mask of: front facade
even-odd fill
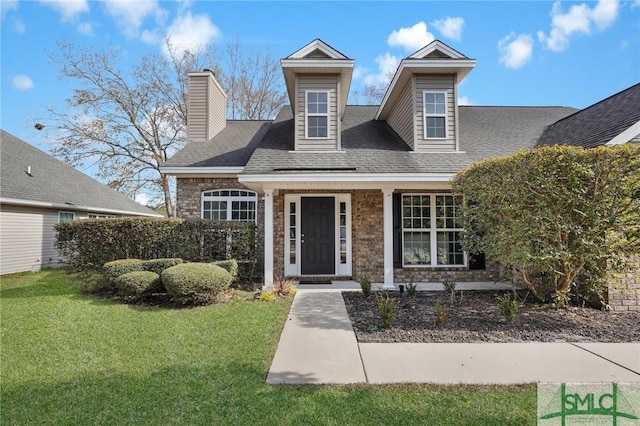
[[[232,121],[211,126],[211,131],[190,131],[188,146],[163,165],[163,171],[177,176],[177,213],[181,217],[255,221],[264,237],[264,282],[269,283],[279,276],[308,280],[357,279],[364,275],[388,288],[400,283],[454,280],[459,282],[498,280],[499,271],[481,255],[472,256],[461,249],[458,210],[463,200],[451,193],[451,180],[456,172],[483,158],[508,154],[522,148],[533,148],[547,127],[577,112],[574,108],[550,107],[475,107],[458,105],[458,86],[476,62],[437,40],[402,61],[380,106],[351,106],[346,104],[354,61],[317,39],[281,61],[290,102],[273,121]],[[204,117],[226,100],[222,91],[205,88],[189,97],[189,107],[204,94],[210,98],[210,110],[201,110]],[[204,72],[189,77],[206,78],[210,87],[219,88],[212,73]]]
[[[129,216],[162,216],[102,184],[6,132],[1,130],[0,145],[1,160],[0,179],[0,274],[5,274],[38,270],[43,268],[60,266],[64,261],[60,256],[56,247],[56,238],[55,223],[83,219]]]

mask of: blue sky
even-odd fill
[[[46,106],[63,106],[72,89],[70,83],[58,79],[58,70],[48,58],[57,51],[56,42],[62,39],[100,49],[104,46],[119,46],[132,61],[146,53],[160,50],[163,38],[169,34],[174,43],[186,45],[209,43],[221,46],[239,36],[247,48],[268,49],[279,58],[285,57],[316,38],[320,38],[355,61],[356,67],[352,84],[350,103],[365,102],[352,93],[362,90],[365,82],[383,82],[399,61],[435,38],[478,61],[476,67],[460,86],[460,103],[477,105],[557,105],[583,108],[640,81],[640,0],[563,2],[540,1],[398,2],[258,2],[83,0],[53,0],[31,1],[0,0],[2,8],[1,37],[1,128],[45,150],[44,135],[33,128],[35,121],[46,121]]]

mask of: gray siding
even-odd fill
[[[456,150],[456,117],[457,111],[455,107],[456,103],[455,82],[453,75],[415,75],[416,84],[414,109],[415,113],[414,117],[415,125],[415,150],[425,152],[443,152]],[[440,91],[446,91],[447,107],[446,139],[425,139],[424,128],[424,117],[423,112],[424,108],[423,97],[423,92],[431,90]]]
[[[59,212],[63,211],[74,213],[76,219],[88,219],[90,214],[106,215],[104,213],[54,209],[35,207],[7,205],[3,204],[0,209],[0,275],[28,271],[34,271],[45,268],[62,266],[64,259],[60,256],[56,247],[56,233],[54,226],[58,222]],[[123,217],[120,215],[107,215],[111,217]]]
[[[188,115],[187,120],[188,126],[188,142],[206,141],[210,139],[214,136],[226,126],[226,97],[214,80],[212,76],[207,73],[197,73],[199,74],[189,76],[188,87]]]
[[[295,126],[295,150],[317,151],[336,150],[340,148],[339,139],[338,108],[337,98],[338,75],[298,75],[296,107]],[[329,92],[328,100],[329,106],[328,129],[328,139],[306,139],[306,133],[305,110],[306,104],[305,93],[310,90],[325,91]]]
[[[3,205],[0,214],[0,274],[4,274],[38,270],[42,267],[58,266],[60,261],[55,244],[55,231],[53,227],[58,219],[58,211],[45,209],[27,207]]]
[[[402,91],[394,108],[389,115],[387,122],[394,130],[411,148],[415,149],[414,136],[414,122],[412,118],[414,115],[414,109],[413,94],[414,90],[413,85],[413,79],[411,79]]]

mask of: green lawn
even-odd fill
[[[3,276],[0,283],[1,361],[1,423],[5,425],[126,424],[280,425],[411,424],[476,425],[536,424],[536,391],[533,385],[516,387],[496,386],[273,386],[263,383],[291,301],[256,302],[239,297],[229,304],[188,309],[140,308],[81,294],[79,278],[61,271],[48,270],[43,272]]]

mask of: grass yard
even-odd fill
[[[47,270],[42,272],[3,276],[0,283],[1,356],[1,424],[6,425],[82,424],[153,425],[312,425],[392,424],[467,425],[523,425],[536,423],[536,386],[270,386],[264,382],[291,301],[257,302],[239,296],[229,304],[188,309],[142,308],[81,294],[79,278],[60,270]]]

